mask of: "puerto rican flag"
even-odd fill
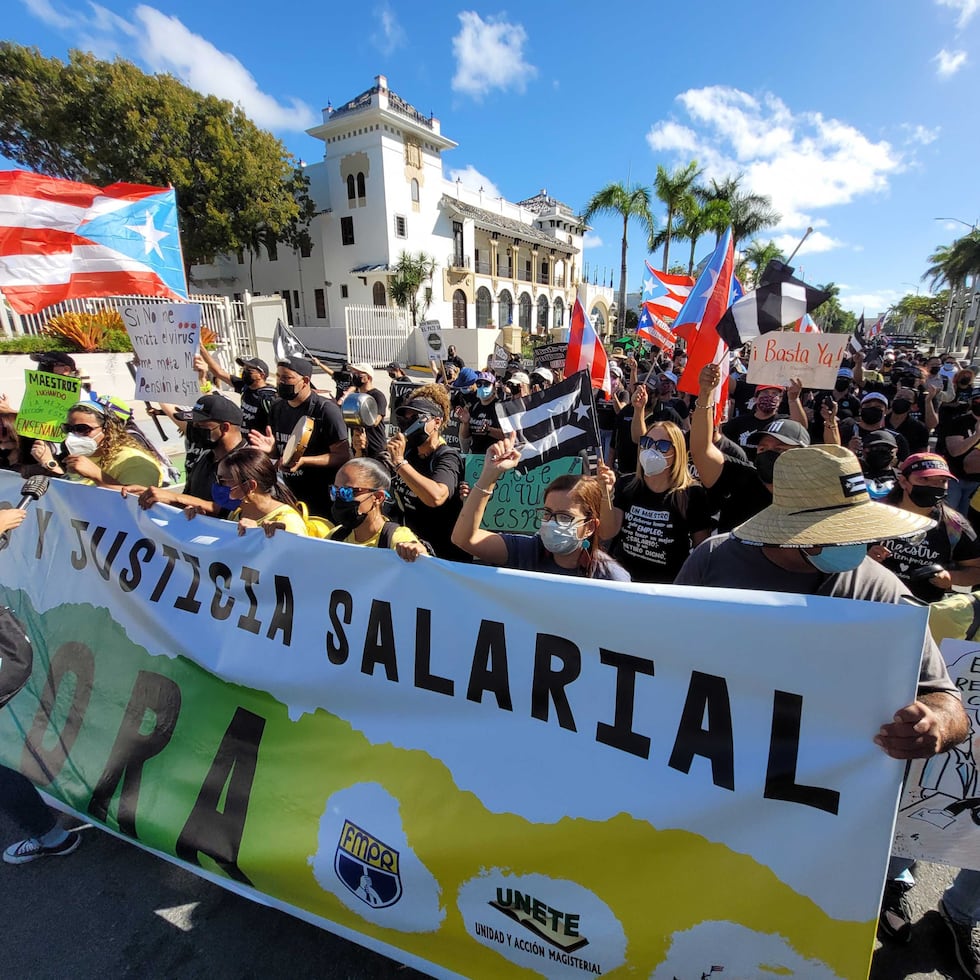
[[[576,298],[571,317],[568,347],[566,355],[565,373],[568,378],[582,370],[588,371],[591,380],[592,388],[601,390],[608,395],[611,391],[611,381],[607,355],[591,321],[586,314],[580,299]]]
[[[870,340],[876,338],[881,335],[884,327],[885,319],[885,314],[882,314],[867,330],[867,336]]]
[[[807,313],[797,321],[792,328],[795,332],[810,333],[821,333],[820,329],[809,313]]]
[[[663,320],[650,312],[648,308],[644,306],[640,315],[637,328],[637,336],[660,348],[668,356],[672,356],[677,342],[677,337]]]
[[[643,281],[642,304],[653,315],[672,323],[686,300],[695,281],[687,276],[669,274],[654,269],[649,262],[645,262],[647,272]]]
[[[29,315],[65,299],[120,295],[141,295],[186,300],[187,290],[177,222],[176,198],[173,190],[119,182],[105,188],[22,171],[0,171],[0,289],[15,312]]]

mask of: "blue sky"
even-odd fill
[[[375,74],[385,74],[392,89],[424,113],[433,111],[458,149],[443,154],[446,173],[516,202],[543,189],[578,210],[606,183],[628,179],[650,185],[659,162],[670,168],[696,158],[710,177],[744,172],[746,187],[771,196],[784,221],[767,235],[790,252],[809,224],[816,229],[797,257],[796,268],[811,282],[838,282],[847,308],[875,313],[917,287],[931,251],[968,230],[950,217],[972,224],[980,218],[980,129],[976,94],[980,89],[980,0],[823,0],[818,4],[725,3],[707,0],[682,10],[677,4],[569,0],[508,7],[370,0],[350,5],[241,0],[233,6],[178,0],[154,5],[73,0],[7,0],[4,37],[62,58],[75,46],[108,58],[120,54],[150,71],[169,71],[193,87],[238,101],[257,123],[275,132],[298,158],[319,160],[323,145],[305,134],[329,100],[336,106],[371,86]],[[618,281],[621,229],[613,219],[596,218],[584,259]],[[639,289],[646,244],[639,228],[630,227],[630,290]],[[684,259],[688,246],[680,242],[672,257]]]

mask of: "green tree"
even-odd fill
[[[857,317],[842,307],[839,300],[840,287],[832,282],[816,287],[831,294],[829,298],[814,310],[811,315],[822,331],[830,333],[852,333],[857,323]]]
[[[924,281],[928,279],[932,288],[944,282],[954,289],[964,287],[967,278],[980,276],[980,231],[975,229],[969,233],[957,239],[949,245],[938,247],[928,258],[930,265],[922,277]]]
[[[618,296],[618,309],[620,319],[624,315],[626,300],[628,232],[628,224],[631,219],[639,221],[649,237],[653,234],[654,223],[650,210],[650,193],[649,188],[636,184],[629,186],[622,183],[612,183],[601,189],[589,200],[582,214],[582,221],[589,222],[596,214],[613,214],[622,218],[621,271]]]
[[[102,185],[120,181],[175,187],[185,265],[239,249],[252,249],[257,241],[301,245],[313,207],[308,195],[308,183],[281,142],[252,123],[241,109],[229,102],[195,92],[170,75],[148,75],[127,60],[102,61],[87,53],[72,51],[67,64],[6,40],[0,43],[0,154],[32,170],[62,178]]]
[[[935,295],[923,295],[908,293],[894,307],[896,313],[903,318],[914,317],[914,332],[935,340],[943,325],[949,300],[949,290],[944,290]]]
[[[733,239],[733,245],[737,251],[738,243],[776,225],[782,217],[772,206],[769,196],[745,192],[739,187],[744,175],[740,174],[734,177],[728,177],[720,182],[713,179],[708,186],[700,189],[699,193],[705,201],[721,200],[727,203]]]
[[[763,272],[772,259],[785,260],[785,255],[772,240],[764,244],[758,240],[754,240],[743,251],[740,266],[739,277],[745,281],[744,272],[746,267],[751,266],[751,277],[753,285],[757,287]]]
[[[692,190],[695,180],[701,175],[696,161],[692,161],[685,167],[669,172],[662,165],[658,165],[653,187],[656,197],[667,207],[667,216],[664,230],[650,237],[648,248],[651,253],[663,245],[662,269],[669,270],[669,254],[672,235],[676,234],[675,220],[683,214],[685,206],[693,199]]]
[[[691,242],[687,276],[693,276],[695,263],[695,254],[698,241],[704,235],[713,231],[719,237],[729,225],[729,210],[727,202],[719,200],[712,200],[701,203],[696,193],[684,205],[682,216],[675,233],[677,237]]]
[[[432,300],[432,279],[437,266],[436,259],[423,251],[416,253],[402,251],[394,268],[394,276],[389,282],[389,293],[397,305],[411,312],[413,326],[417,326],[419,315],[424,318]]]

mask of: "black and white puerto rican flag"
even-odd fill
[[[522,457],[516,471],[523,473],[556,458],[572,456],[598,445],[597,428],[590,376],[587,371],[580,371],[570,378],[529,396],[498,403],[496,409],[500,427],[505,434],[515,433]]]
[[[273,341],[273,349],[277,362],[295,356],[307,358],[311,356],[309,351],[289,328],[283,324],[281,320],[277,320]]]
[[[730,349],[738,349],[747,341],[766,333],[780,329],[796,321],[823,303],[830,297],[830,293],[813,287],[785,273],[776,281],[765,281],[756,289],[748,293],[731,306],[718,323],[717,332]]]

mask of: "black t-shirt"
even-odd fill
[[[833,398],[833,393],[828,390],[815,392],[812,399],[812,420],[808,426],[808,430],[812,444],[820,444],[824,443],[825,433],[821,408],[825,400]],[[844,397],[837,401],[837,417],[839,421],[843,419],[856,417],[859,411],[860,405],[859,399],[848,393]]]
[[[384,420],[387,412],[388,405],[387,398],[380,390],[374,388],[362,392],[374,398],[377,405],[381,418],[378,425],[365,428],[367,439],[367,455],[375,459],[380,458],[381,454],[385,452],[387,447],[387,434]]]
[[[470,452],[476,454],[485,454],[489,448],[496,440],[488,431],[491,427],[500,428],[496,413],[496,399],[492,399],[489,404],[484,405],[479,399],[469,410],[470,418],[469,426],[470,436]]]
[[[910,412],[902,423],[894,427],[889,424],[888,429],[903,436],[907,442],[910,454],[928,451],[929,445],[929,430],[925,424]],[[892,416],[887,416],[885,421],[892,422]]]
[[[897,446],[897,456],[899,461],[906,459],[910,454],[909,445],[904,436],[899,432],[889,428],[868,430],[861,427],[856,420],[851,419],[841,423],[839,427],[841,445],[847,448],[856,433],[861,437],[862,444],[865,448],[870,437],[874,432],[883,431],[889,432],[894,436]]]
[[[969,409],[961,410],[959,414],[951,415],[946,418],[939,438],[937,442],[937,452],[941,453],[949,462],[951,472],[960,480],[966,479],[973,480],[977,477],[967,475],[963,467],[963,460],[974,452],[973,448],[959,456],[954,456],[946,448],[946,439],[951,436],[967,437],[974,433],[980,421]]]
[[[772,494],[760,478],[754,466],[737,462],[726,457],[719,480],[708,490],[708,496],[712,509],[719,511],[718,528],[719,532],[728,532],[772,504]]]
[[[272,403],[276,398],[276,388],[270,385],[265,385],[257,389],[248,388],[241,376],[231,376],[231,384],[234,390],[241,395],[242,423],[242,428],[245,432],[254,428],[263,433],[268,424],[268,413]]]
[[[396,471],[391,486],[396,505],[391,511],[392,518],[399,519],[421,539],[431,545],[437,557],[460,561],[471,562],[470,556],[452,544],[451,535],[462,506],[457,487],[463,478],[464,462],[462,455],[455,449],[442,445],[427,457],[420,456],[417,449],[409,449],[405,455],[406,462],[426,478],[445,485],[448,491],[448,499],[441,507],[431,508],[422,503],[415,493]]]
[[[788,416],[778,414],[764,420],[758,419],[753,412],[747,415],[741,416],[727,422],[722,427],[722,434],[737,444],[744,447],[747,443],[748,437],[753,433],[765,429],[770,423],[779,419],[788,418]]]
[[[624,512],[622,527],[613,544],[611,554],[629,573],[633,582],[671,583],[690,553],[692,534],[710,529],[713,524],[708,496],[703,487],[695,485],[680,493],[682,497],[686,494],[686,511],[681,513],[676,494],[652,491],[643,480],[631,475],[626,475],[617,480],[612,504]]]
[[[631,428],[634,415],[634,406],[630,400],[622,409],[616,419],[614,438],[616,468],[620,474],[630,474],[635,473],[638,460],[638,447],[632,438]],[[659,401],[647,404],[645,414],[647,431],[657,422],[670,421],[679,427],[683,424],[680,416],[674,409]]]
[[[313,391],[305,402],[295,407],[283,399],[274,400],[269,411],[269,423],[276,441],[277,454],[281,457],[287,442],[301,419],[307,416],[314,420],[314,428],[305,456],[315,456],[329,453],[331,445],[348,440],[347,430],[339,405]],[[339,467],[301,467],[292,473],[283,473],[284,483],[300,501],[305,502],[311,515],[330,517],[329,489]]]
[[[188,495],[207,501],[213,501],[212,488],[217,482],[216,474],[219,461],[215,457],[213,450],[207,450],[199,456],[192,472],[188,475],[183,492]],[[249,444],[243,438],[234,448],[232,452]],[[222,511],[221,516],[225,515],[229,511]]]

